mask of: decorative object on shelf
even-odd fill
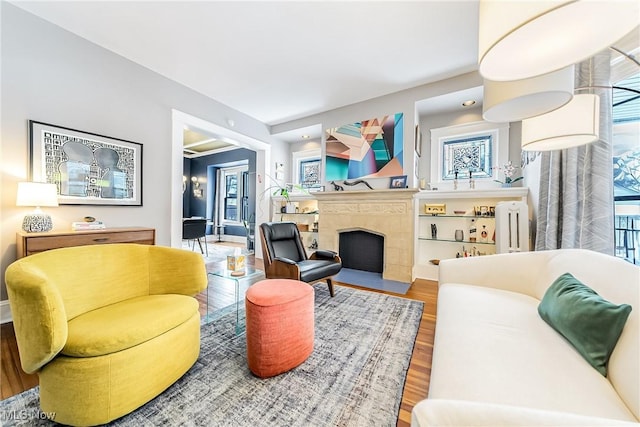
[[[455,169],[454,174],[453,189],[456,190],[458,189],[458,171],[456,170]]]
[[[29,165],[31,180],[54,184],[58,189],[58,204],[116,205],[142,206],[142,144],[125,140],[30,120],[29,123],[31,160]]]
[[[482,242],[486,243],[488,240],[488,233],[485,225],[482,226],[481,237],[481,242]]]
[[[473,176],[473,171],[471,170],[469,170],[469,188],[471,189],[475,189],[475,182]]]
[[[419,189],[421,190],[425,190],[427,189],[427,185],[426,180],[427,179],[421,178],[419,180]]]
[[[446,204],[433,204],[425,203],[425,213],[428,214],[435,216],[439,214],[446,214]]]
[[[316,239],[313,239],[313,240],[310,246],[309,245],[309,249],[318,249],[318,243]]]
[[[53,227],[50,215],[44,213],[40,207],[58,207],[57,189],[55,184],[36,182],[18,182],[16,206],[35,207],[34,211],[30,214],[25,215],[22,225],[22,229],[27,232],[45,232],[50,231]]]
[[[359,184],[363,184],[367,186],[369,189],[373,190],[373,189],[369,183],[364,180],[360,179],[350,182],[345,180],[344,182],[343,180],[343,184],[349,186],[354,186]]]
[[[397,189],[400,188],[406,188],[407,175],[403,175],[401,176],[394,176],[390,178],[390,183],[389,188]]]
[[[437,239],[437,228],[436,224],[432,224],[434,223],[430,224],[431,228],[431,235],[432,239]]]
[[[334,191],[344,191],[344,187],[343,187],[338,184],[337,184],[333,181],[331,181],[330,184],[333,185],[334,189]]]
[[[477,228],[475,221],[476,221],[475,218],[472,218],[471,221],[471,226],[469,232],[469,241],[472,242],[476,242],[476,238]]]
[[[514,178],[513,176],[517,168],[513,165],[511,161],[509,161],[501,168],[494,168],[497,170],[501,170],[505,177],[504,181],[494,180],[496,182],[501,183],[505,187],[511,187],[512,184],[523,179],[522,175]]]
[[[101,221],[94,221],[88,222],[84,221],[76,222],[71,222],[71,228],[73,231],[88,230],[93,230],[106,229],[106,225]]]
[[[430,263],[435,265],[439,265],[440,261],[439,259],[432,259],[428,261],[430,262]]]
[[[460,242],[463,241],[464,237],[463,230],[459,229],[458,228],[455,232],[454,236],[455,240]]]
[[[462,215],[466,214],[466,211],[464,210],[454,210],[454,214],[458,215]]]

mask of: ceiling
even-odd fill
[[[478,1],[284,1],[10,1],[15,5],[137,63],[269,125],[277,124],[472,71],[477,69]],[[418,103],[419,111],[444,111],[448,108],[459,108],[461,93],[453,98],[443,97]],[[278,137],[301,140],[303,129]],[[320,135],[319,126],[307,131]]]

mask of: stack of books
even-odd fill
[[[104,229],[106,228],[105,224],[101,221],[95,221],[91,222],[72,222],[72,231],[89,230]]]

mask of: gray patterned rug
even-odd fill
[[[247,368],[245,335],[234,336],[234,313],[203,326],[200,357],[194,366],[179,380],[158,397],[132,413],[111,424],[117,426],[362,426],[395,426],[407,371],[424,303],[386,295],[337,286],[335,298],[329,298],[326,284],[317,284],[315,288],[315,338],[314,351],[307,361],[293,370],[273,378],[262,380],[253,376]],[[37,387],[0,402],[0,419],[3,425],[49,426],[55,423],[40,419],[38,391]]]

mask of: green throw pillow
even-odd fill
[[[626,321],[632,309],[631,305],[625,304],[617,305],[603,299],[592,289],[585,285],[568,272],[558,278],[547,290],[541,302],[538,307],[538,311],[543,320],[569,341],[584,358],[603,376],[607,376],[607,363],[621,334]]]

